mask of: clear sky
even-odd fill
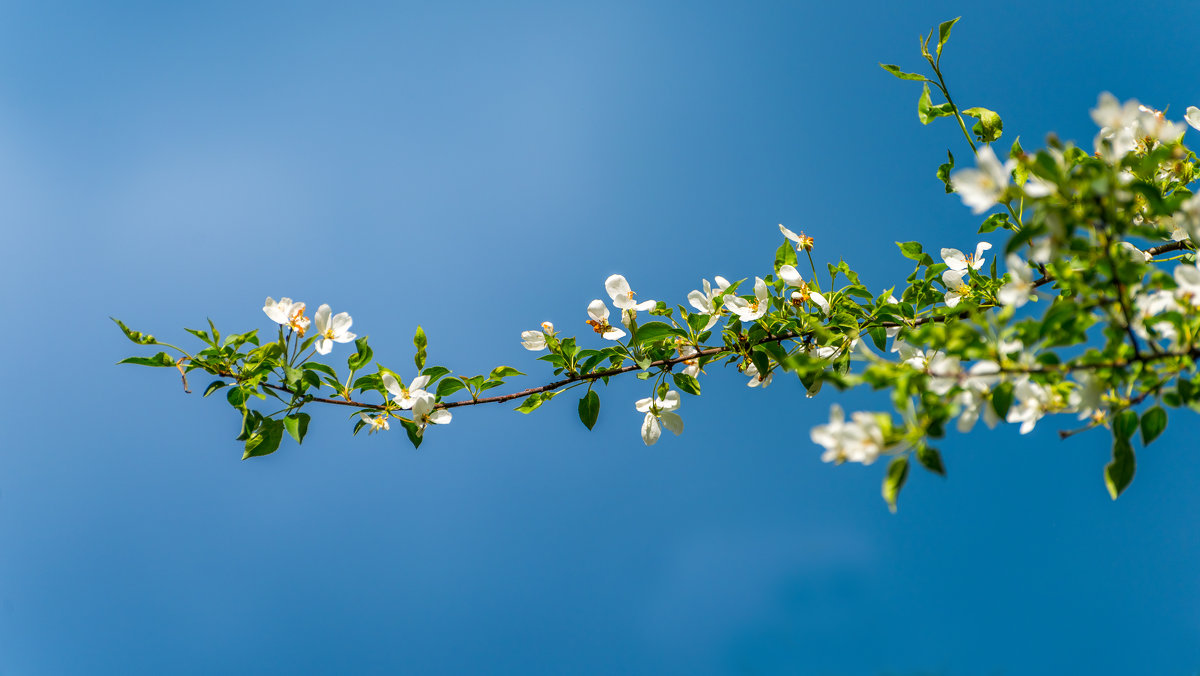
[[[900,282],[909,269],[894,240],[973,249],[978,220],[932,176],[948,148],[967,156],[954,125],[917,123],[917,87],[882,73],[877,61],[918,68],[917,34],[961,14],[943,63],[958,102],[998,110],[1012,139],[1034,148],[1049,130],[1088,144],[1095,131],[1087,113],[1102,90],[1176,112],[1200,103],[1196,58],[1198,4],[1104,2],[910,3],[169,3],[5,2],[0,9],[0,286],[11,326],[0,334],[6,381],[0,403],[0,674],[426,673],[1193,674],[1200,669],[1200,460],[1184,414],[1139,459],[1138,478],[1116,504],[1101,480],[1110,445],[1102,432],[1060,442],[1050,424],[1023,438],[1012,427],[951,436],[941,444],[950,478],[915,472],[893,517],[878,496],[883,467],[825,466],[807,434],[837,400],[850,410],[872,406],[871,395],[805,397],[799,383],[780,377],[766,392],[745,388],[743,376],[710,368],[703,397],[684,401],[685,434],[647,449],[639,438],[641,382],[613,382],[593,433],[580,426],[570,394],[526,418],[503,407],[460,410],[416,452],[401,433],[352,438],[344,410],[318,410],[306,444],[242,463],[236,416],[222,401],[184,394],[172,372],[112,365],[137,350],[108,323],[111,314],[174,343],[210,317],[225,331],[267,327],[262,298],[286,296],[350,312],[382,361],[407,374],[415,325],[429,333],[431,361],[468,374],[511,363],[540,383],[550,372],[519,345],[519,332],[546,320],[583,335],[586,306],[619,271],[645,296],[678,302],[706,276],[749,277],[769,271],[780,223],[815,236],[817,260],[848,259],[874,289]]]

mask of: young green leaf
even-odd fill
[[[280,444],[283,432],[283,423],[277,420],[265,419],[257,430],[246,440],[243,460],[253,457],[268,455],[276,451]]]
[[[543,402],[543,396],[539,393],[535,393],[526,398],[515,410],[522,413],[527,414],[540,407]]]
[[[164,352],[160,352],[150,357],[130,357],[117,362],[117,364],[130,364],[154,367],[172,367],[176,365],[175,360],[169,355]]]
[[[309,414],[302,412],[287,416],[284,420],[284,425],[286,430],[298,443],[302,443],[304,437],[306,433],[311,417]]]
[[[701,391],[700,385],[698,381],[695,377],[685,373],[675,373],[672,376],[674,382],[681,391],[694,395],[700,395]]]
[[[115,322],[127,338],[136,344],[145,345],[158,344],[154,337],[131,329],[120,320],[113,317],[109,318]]]
[[[907,478],[909,469],[908,455],[901,455],[893,458],[889,464],[882,485],[882,495],[892,513],[897,511],[897,498]]]
[[[946,473],[940,452],[932,447],[926,445],[922,445],[917,447],[917,458],[921,465],[931,472],[945,477]]]
[[[348,368],[353,371],[359,370],[371,362],[373,354],[372,350],[368,345],[368,336],[361,336],[355,342],[357,352],[349,356],[347,360]]]
[[[899,79],[903,80],[922,81],[927,81],[924,75],[904,72],[897,66],[892,64],[887,64],[879,63],[880,67],[893,75]]]
[[[940,58],[943,47],[949,39],[953,25],[962,18],[957,16],[957,18],[943,22],[938,26],[939,36],[936,48],[936,56],[940,61]]]
[[[593,428],[597,420],[600,406],[600,400],[598,395],[594,390],[590,390],[579,400],[578,411],[580,419],[585,426],[590,430]]]
[[[1142,417],[1141,422],[1141,435],[1143,446],[1147,446],[1161,435],[1167,424],[1167,415],[1164,409],[1156,405],[1145,412]]]
[[[1115,438],[1125,441],[1129,441],[1137,430],[1139,422],[1137,413],[1131,409],[1126,409],[1115,415],[1113,422],[1113,433]]]
[[[980,106],[961,111],[965,115],[979,119],[972,128],[972,132],[976,135],[978,141],[985,143],[990,143],[1000,138],[1002,134],[1003,125],[1001,117],[995,112]]]
[[[947,162],[940,165],[936,173],[936,177],[944,183],[945,193],[949,194],[954,192],[950,179],[950,174],[955,165],[954,155],[948,150],[947,152],[948,158]]]
[[[1105,483],[1112,499],[1116,500],[1119,496],[1131,483],[1136,469],[1136,461],[1133,449],[1129,441],[1118,437],[1114,441],[1112,460],[1105,466]]]

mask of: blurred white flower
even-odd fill
[[[974,214],[981,214],[996,204],[1009,184],[1011,172],[1017,163],[1011,159],[1001,164],[990,145],[985,145],[976,152],[976,168],[967,168],[958,170],[952,173],[950,179],[954,191],[959,193],[965,205],[970,206]]]

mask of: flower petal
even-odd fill
[[[661,430],[659,426],[658,420],[654,414],[647,412],[641,427],[641,435],[644,442],[647,446],[655,444],[661,435]]]
[[[685,427],[682,419],[677,413],[671,412],[664,412],[661,416],[661,424],[675,435],[680,435]]]

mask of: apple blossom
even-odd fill
[[[597,299],[592,301],[588,307],[588,313],[591,318],[585,322],[592,326],[594,331],[602,336],[602,338],[610,340],[618,340],[626,335],[625,331],[612,326],[607,322],[610,315],[608,307],[601,300]]]
[[[428,393],[423,389],[428,385],[430,378],[425,375],[417,375],[408,386],[404,386],[391,373],[384,373],[381,379],[386,390],[393,395],[400,408],[405,410],[413,408],[418,398]]]
[[[655,444],[661,435],[660,424],[676,435],[682,434],[684,426],[681,417],[675,412],[681,405],[680,395],[676,390],[670,390],[661,398],[645,398],[638,400],[635,404],[635,410],[646,413],[641,428],[641,436],[646,446]]]
[[[1015,160],[1009,160],[1001,165],[990,145],[985,145],[976,152],[976,169],[961,169],[951,173],[950,182],[955,192],[959,193],[963,201],[976,214],[981,214],[995,205],[1004,193],[1009,184],[1011,172],[1016,165]]]
[[[304,316],[305,306],[304,302],[294,302],[289,298],[283,297],[277,302],[267,296],[263,310],[271,320],[294,331],[299,335],[303,336],[310,324],[309,318]]]
[[[754,298],[749,301],[739,296],[730,295],[725,297],[725,306],[743,322],[749,322],[757,320],[764,316],[769,308],[769,297],[765,281],[761,278],[756,277],[754,288]]]
[[[325,355],[332,351],[333,343],[345,343],[353,341],[358,336],[348,330],[352,323],[352,317],[345,311],[331,317],[331,309],[329,305],[323,303],[314,315],[313,320],[318,338],[314,344],[314,348],[318,354]]]

